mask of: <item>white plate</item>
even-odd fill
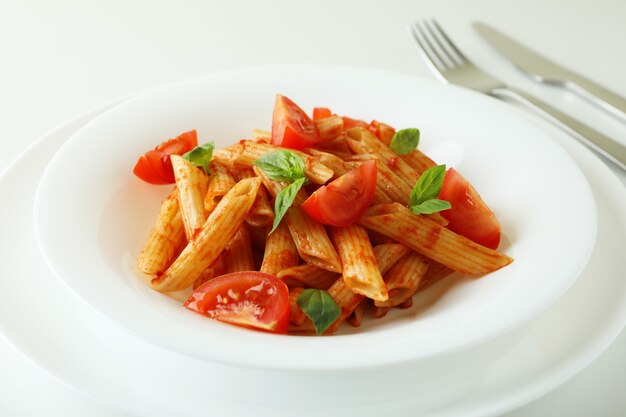
[[[293,409],[270,408],[222,400],[204,387],[202,380],[211,375],[204,362],[191,360],[134,339],[110,325],[108,321],[78,301],[51,275],[35,244],[30,212],[36,186],[47,162],[61,144],[79,128],[102,111],[94,111],[62,126],[43,137],[16,160],[0,178],[0,194],[13,196],[0,207],[0,226],[4,237],[0,242],[0,293],[3,297],[0,307],[0,329],[7,340],[45,370],[62,381],[99,401],[130,413],[150,417],[201,416],[208,410],[219,416],[294,416]],[[482,382],[470,393],[454,404],[433,411],[436,417],[465,417],[497,415],[539,397],[574,375],[601,353],[621,331],[626,321],[626,281],[622,280],[625,268],[626,196],[623,186],[598,159],[576,142],[563,135],[558,138],[580,165],[593,187],[599,210],[598,240],[590,261],[577,281],[562,298],[538,317],[516,332],[520,342],[506,355],[485,369]],[[325,416],[364,417],[393,413],[397,415],[419,415],[420,404],[410,398],[391,402],[324,410]],[[321,411],[301,407],[297,413],[302,416],[319,416]]]
[[[40,183],[35,206],[35,228],[41,251],[59,278],[83,300],[132,333],[163,347],[211,361],[271,369],[361,369],[406,362],[476,345],[520,325],[556,300],[578,276],[592,250],[596,229],[596,213],[589,185],[574,162],[545,134],[499,103],[471,92],[396,73],[351,68],[315,67],[264,67],[214,74],[166,87],[124,103],[91,122],[70,139],[53,158]],[[367,119],[380,119],[398,127],[419,127],[422,132],[422,148],[440,161],[453,163],[476,187],[500,218],[504,233],[502,249],[516,260],[513,264],[481,279],[459,279],[424,312],[417,315],[417,307],[362,327],[358,333],[328,338],[297,338],[252,332],[207,320],[180,307],[178,303],[148,288],[135,274],[132,267],[166,190],[142,183],[130,174],[138,155],[164,139],[196,127],[202,140],[215,140],[219,148],[247,136],[253,127],[269,127],[274,93],[283,92],[308,109],[324,104],[339,112]],[[577,238],[570,238],[574,227]],[[569,184],[558,188],[551,184]]]

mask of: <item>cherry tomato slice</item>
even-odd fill
[[[473,241],[489,248],[496,249],[500,241],[500,225],[494,214],[484,202],[480,196],[466,179],[451,167],[446,173],[440,193],[439,198],[450,202],[452,209],[442,211],[441,215],[449,221],[449,229],[468,238]]]
[[[273,112],[272,127],[272,144],[287,148],[299,150],[312,146],[319,141],[319,135],[316,126],[308,115],[297,105],[293,101],[286,97],[281,95],[277,95]]]
[[[153,165],[154,165],[154,159],[158,160],[158,165],[161,165],[160,159],[155,151],[148,151],[147,153],[141,156],[138,160],[133,170],[134,174],[142,180],[151,184],[166,184],[168,183],[166,179],[160,176],[160,169],[155,169]],[[157,158],[154,158],[155,153]]]
[[[330,109],[325,107],[315,107],[313,110],[313,119],[314,121],[332,116],[332,113]]]
[[[147,152],[139,158],[133,170],[135,175],[146,182],[157,185],[164,184],[170,184],[175,182],[172,165],[171,166],[170,155],[182,155],[197,146],[197,134],[195,130],[184,133],[173,139],[163,142],[154,149]]]
[[[171,155],[174,154],[180,155],[194,148],[198,145],[197,134],[198,133],[194,130],[185,132],[173,139],[171,139],[162,143],[155,148],[155,150],[165,154]]]
[[[184,305],[188,309],[217,320],[242,327],[276,333],[286,333],[288,328],[290,311],[289,298],[289,290],[285,283],[273,275],[261,272],[251,271],[232,273],[220,276],[208,281],[197,288]]]
[[[348,226],[359,219],[372,202],[376,188],[377,165],[375,161],[371,160],[338,178],[329,184],[321,187],[310,196],[301,206],[308,215],[320,223],[335,226]]]

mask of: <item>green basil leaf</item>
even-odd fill
[[[430,214],[444,210],[451,209],[451,204],[447,201],[442,200],[438,199],[432,199],[421,203],[421,204],[410,207],[411,211],[416,214]]]
[[[391,140],[390,147],[392,151],[399,155],[403,155],[408,154],[415,150],[419,143],[420,131],[416,128],[406,128],[408,129],[403,129],[396,132]]]
[[[427,170],[422,174],[416,183],[410,195],[409,205],[410,207],[417,206],[426,201],[438,197],[444,180],[446,169],[446,165],[438,165]]]
[[[340,315],[341,310],[335,301],[326,291],[317,289],[304,289],[297,299],[297,304],[304,313],[312,320],[318,335],[322,334]]]
[[[194,165],[200,167],[209,175],[209,165],[211,161],[214,148],[214,145],[211,141],[202,145],[196,147],[183,155],[183,158],[187,160]]]
[[[272,229],[271,228],[270,234],[276,229],[285,214],[289,208],[292,204],[298,192],[306,181],[306,177],[298,179],[278,193],[275,200],[275,208],[274,206],[275,217]]]
[[[264,155],[256,159],[254,164],[264,171],[267,176],[272,179],[278,181],[289,181],[291,182],[304,177],[305,163],[301,157],[293,152],[285,150],[279,150]]]

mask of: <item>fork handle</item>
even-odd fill
[[[626,171],[626,146],[608,137],[560,111],[548,104],[524,92],[514,88],[508,87],[506,88],[498,88],[491,91],[490,94],[497,97],[503,97],[512,99],[536,112],[582,142],[595,151],[605,157],[625,171]]]

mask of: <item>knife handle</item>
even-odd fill
[[[626,146],[608,137],[560,111],[548,104],[524,92],[514,88],[508,87],[495,89],[489,94],[499,97],[504,97],[512,99],[522,104],[541,115],[577,139],[581,141],[595,151],[605,157],[625,171],[626,171]]]
[[[613,92],[580,75],[572,73],[569,77],[568,81],[565,81],[562,85],[590,101],[601,108],[624,121],[626,121],[626,100]]]

